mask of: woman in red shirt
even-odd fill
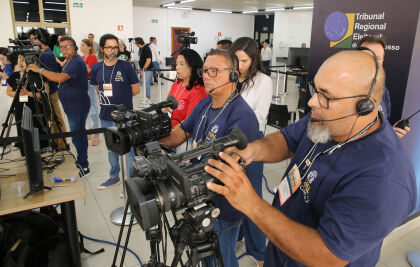
[[[81,45],[81,50],[83,54],[82,58],[85,62],[87,67],[89,80],[90,78],[90,73],[92,66],[98,62],[92,42],[88,39],[83,39]],[[97,95],[96,89],[89,83],[89,88],[88,93],[90,100],[91,105],[90,107],[89,116],[92,122],[91,124],[91,128],[99,128],[99,115]],[[100,141],[99,138],[99,134],[94,134],[92,140],[92,145],[94,146],[98,145]]]
[[[198,69],[203,68],[203,62],[197,51],[190,49],[185,49],[180,51],[176,61],[177,81],[173,83],[169,95],[173,95],[178,101],[178,107],[174,110],[170,110],[172,122],[172,128],[186,119],[195,107],[203,98],[208,97],[203,86],[204,85],[202,77],[198,77]]]

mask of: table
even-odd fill
[[[83,183],[79,179],[74,183],[56,184],[52,182],[52,177],[69,177],[78,175],[78,170],[75,166],[72,156],[66,156],[66,160],[51,173],[47,174],[44,170],[44,185],[52,187],[51,191],[47,190],[35,193],[24,200],[22,196],[29,191],[29,187],[25,165],[25,161],[2,164],[1,168],[9,168],[10,170],[6,172],[2,172],[2,174],[17,174],[13,177],[5,178],[0,179],[1,196],[0,205],[0,215],[4,215],[21,211],[57,204],[61,204],[61,211],[64,219],[65,227],[71,258],[71,266],[81,267],[80,249],[78,239],[78,233],[75,208],[74,200],[85,198],[86,196]],[[22,194],[18,196],[17,191],[13,184],[20,181],[25,181]]]

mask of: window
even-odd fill
[[[71,33],[69,21],[68,0],[9,0],[11,8],[14,25],[14,29],[15,37],[22,33],[34,28],[42,27],[47,29],[50,34],[66,34],[70,35]]]

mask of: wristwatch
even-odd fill
[[[39,74],[43,74],[42,73],[45,69],[44,68],[40,68],[39,73]]]

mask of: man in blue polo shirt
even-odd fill
[[[85,126],[87,117],[90,107],[90,100],[88,94],[88,75],[86,65],[82,58],[77,53],[77,46],[73,38],[64,35],[60,40],[60,48],[66,61],[61,73],[57,73],[52,71],[43,69],[33,63],[27,67],[27,71],[31,70],[39,73],[51,81],[60,83],[58,91],[60,101],[67,116],[69,125],[71,131],[82,131],[86,130]],[[77,158],[76,165],[80,169],[79,173],[80,177],[86,176],[90,174],[87,151],[88,147],[87,135],[72,137],[72,142],[76,149],[77,153]]]
[[[136,73],[131,63],[117,58],[118,52],[118,38],[111,34],[105,34],[100,39],[100,48],[105,60],[94,65],[91,70],[91,74],[90,83],[97,88],[99,95],[101,110],[100,112],[101,126],[106,127],[116,126],[111,117],[111,112],[115,110],[115,106],[123,103],[128,110],[133,109],[133,102],[132,98],[140,92],[139,83]],[[112,186],[120,183],[119,171],[120,173],[119,156],[115,153],[108,150],[108,159],[111,166],[109,178],[97,188],[101,189],[106,189]],[[133,171],[133,165],[129,164],[130,170],[130,177]]]
[[[309,102],[312,112],[296,123],[252,143],[244,150],[239,152],[246,161],[276,162],[291,158],[290,164],[280,183],[275,197],[271,206],[259,198],[234,158],[222,152],[221,156],[228,164],[211,160],[205,170],[220,180],[224,186],[209,183],[207,187],[225,196],[233,207],[247,215],[265,234],[270,239],[265,258],[264,266],[374,266],[378,261],[383,239],[407,217],[416,205],[416,186],[413,168],[399,139],[388,122],[378,110],[384,87],[385,76],[382,66],[374,61],[372,55],[357,51],[346,51],[335,54],[324,62],[315,77],[312,97]],[[378,74],[375,78],[376,63]]]
[[[201,71],[206,92],[209,96],[200,102],[181,126],[173,129],[169,137],[162,139],[161,141],[172,147],[176,147],[186,141],[186,135],[193,138],[193,147],[205,143],[210,143],[219,138],[230,134],[233,128],[237,125],[244,133],[250,142],[256,139],[258,131],[258,123],[255,114],[249,106],[236,90],[237,72],[236,74],[237,64],[235,56],[226,50],[220,49],[210,51]],[[221,214],[215,225],[215,230],[218,231],[222,230],[218,235],[221,254],[225,266],[233,267],[238,266],[238,262],[236,258],[236,244],[239,232],[240,221],[243,216],[239,211],[235,209],[221,196],[214,198],[213,202],[220,208]],[[222,229],[232,228],[226,231]]]

